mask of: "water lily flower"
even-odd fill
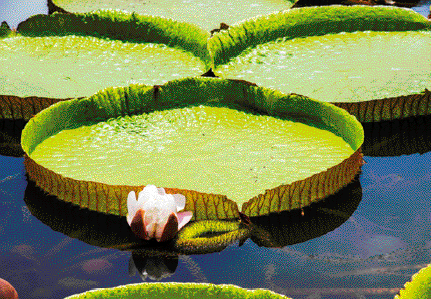
[[[155,238],[159,243],[173,238],[182,227],[192,219],[192,211],[178,212],[185,208],[185,196],[180,194],[167,194],[163,188],[158,188],[153,185],[147,185],[139,194],[138,199],[136,199],[136,195],[134,191],[129,192],[127,201],[128,209],[127,221],[134,233],[140,238],[148,240]]]
[[[134,276],[137,272],[143,281],[144,281],[148,278],[152,280],[160,280],[172,276],[175,272],[178,265],[179,260],[178,256],[147,256],[138,252],[134,251],[131,256],[129,262],[129,276]]]

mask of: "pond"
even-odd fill
[[[334,196],[334,206],[348,206],[341,216],[336,214],[342,209],[319,208],[323,219],[344,219],[340,223],[332,225],[328,222],[310,222],[297,226],[289,226],[288,222],[276,218],[274,221],[283,223],[278,239],[280,247],[266,247],[260,241],[248,239],[241,247],[236,243],[217,253],[197,255],[180,255],[178,259],[146,258],[147,277],[137,275],[131,261],[139,268],[145,257],[132,252],[90,245],[77,239],[86,239],[88,243],[96,244],[102,237],[80,230],[72,218],[74,214],[61,218],[54,230],[33,216],[24,199],[42,196],[26,179],[23,158],[0,156],[0,277],[10,282],[16,289],[21,299],[46,298],[55,299],[97,288],[109,287],[145,281],[178,282],[208,282],[218,284],[233,284],[246,288],[266,288],[294,298],[392,298],[411,276],[431,261],[431,171],[431,134],[425,130],[431,123],[430,117],[409,121],[365,126],[367,139],[364,145],[365,161],[358,183]],[[10,1],[1,8],[0,20],[9,18],[5,11],[22,11],[18,6],[7,6]],[[424,15],[429,13],[430,2],[423,2],[415,9]],[[325,224],[328,230],[322,236],[307,240],[314,232],[325,231]],[[47,13],[43,4],[39,11],[29,10],[29,15],[36,13]],[[28,17],[16,14],[16,20]],[[304,210],[306,216],[316,211]],[[391,130],[389,138],[384,134]],[[379,153],[388,156],[379,158]]]

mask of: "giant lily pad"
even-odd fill
[[[269,290],[261,289],[255,289],[249,290],[233,285],[220,285],[205,283],[177,283],[150,283],[132,284],[111,288],[92,290],[84,293],[71,296],[64,299],[103,298],[115,298],[119,299],[144,298],[150,299],[155,298],[199,298],[203,299],[212,298],[245,298],[249,299],[256,298],[281,299],[283,298],[288,299],[286,296],[281,295]]]
[[[185,210],[193,211],[194,220],[238,218],[239,204],[246,215],[253,216],[300,208],[334,193],[353,179],[362,164],[362,156],[359,149],[363,141],[363,129],[359,122],[345,111],[332,105],[294,94],[286,95],[274,90],[253,86],[236,81],[202,77],[175,80],[160,86],[135,85],[128,87],[109,88],[85,99],[76,99],[55,104],[36,115],[26,126],[22,135],[22,145],[25,152],[25,164],[30,178],[46,191],[81,207],[122,216],[127,214],[126,198],[130,191],[140,192],[145,185],[152,184],[165,188],[167,193],[181,193],[187,197]]]
[[[61,8],[61,11],[65,11],[73,13],[80,13],[94,11],[100,9],[116,9],[148,15],[164,17],[179,21],[195,24],[208,31],[218,28],[220,23],[224,23],[231,24],[239,22],[245,19],[287,9],[292,6],[294,0],[245,0],[241,1],[235,0],[202,1],[194,0],[184,0],[180,2],[172,0],[156,1],[124,0],[101,0],[97,1],[85,0],[53,0],[52,3]]]
[[[111,86],[126,86],[134,83],[161,84],[176,78],[201,75],[206,70],[209,62],[209,55],[205,44],[210,34],[196,26],[158,17],[142,16],[116,11],[100,11],[94,13],[70,15],[69,14],[37,15],[20,24],[17,34],[9,34],[0,39],[0,60],[2,64],[0,79],[5,83],[0,86],[0,118],[28,119],[41,110],[60,100],[72,98],[89,96],[102,89]]]
[[[388,120],[431,113],[431,95],[428,90],[431,86],[431,61],[426,58],[431,51],[431,42],[430,21],[415,12],[403,8],[358,6],[352,7],[333,6],[299,8],[246,21],[214,36],[209,42],[209,47],[214,63],[214,73],[224,78],[233,78],[246,80],[287,93],[294,92],[324,101],[334,103],[352,113],[362,122]]]

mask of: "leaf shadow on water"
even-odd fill
[[[418,116],[409,118],[397,120],[366,123],[362,123],[364,129],[365,137],[362,147],[362,151],[364,155],[377,157],[394,156],[407,155],[417,153],[422,154],[431,151],[431,133],[429,129],[431,122],[431,116]]]
[[[322,236],[335,229],[347,221],[358,206],[362,198],[362,189],[357,175],[353,181],[336,193],[320,201],[303,208],[279,213],[273,213],[267,216],[250,217],[250,219],[256,229],[252,233],[251,238],[258,246],[273,247],[282,247],[302,242]]]

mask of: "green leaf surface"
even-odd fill
[[[218,67],[215,71],[217,75],[224,77],[248,80],[262,86],[278,89],[283,92],[288,93],[294,92],[328,102],[358,102],[419,93],[426,89],[431,87],[431,63],[430,59],[424,59],[431,51],[431,31],[410,31],[392,32],[360,31],[362,32],[330,34],[292,39],[286,38],[259,45],[254,48],[250,48],[225,65]]]
[[[199,221],[186,226],[178,233],[176,242],[175,243],[175,249],[179,252],[186,254],[190,254],[194,252],[204,253],[208,252],[208,253],[222,250],[234,242],[244,240],[250,236],[250,230],[246,227],[242,227],[239,222],[216,221],[212,220],[202,220],[204,221]]]
[[[208,46],[215,67],[225,63],[248,48],[276,40],[280,38],[292,39],[300,37],[318,36],[333,33],[363,31],[397,31],[422,30],[430,28],[430,22],[423,16],[413,11],[394,7],[340,6],[330,6],[297,8],[248,20],[229,28],[229,32],[223,31],[211,38]]]
[[[143,185],[155,184],[166,189],[168,193],[182,193],[187,199],[185,210],[193,211],[195,220],[238,218],[238,206],[248,207],[246,213],[252,215],[299,208],[334,192],[352,180],[363,161],[358,150],[363,141],[363,130],[359,123],[345,111],[332,105],[295,95],[284,95],[273,90],[247,85],[241,82],[211,78],[190,78],[168,82],[162,86],[150,87],[139,85],[122,88],[109,88],[85,99],[76,99],[56,104],[40,113],[28,123],[22,134],[22,146],[27,155],[26,166],[31,178],[47,191],[65,200],[94,210],[122,215],[127,214],[125,202],[129,191],[141,192]],[[313,144],[313,153],[303,155]],[[66,148],[76,148],[75,152],[66,153]],[[321,181],[328,181],[324,188],[319,187]],[[250,204],[247,200],[257,195]],[[302,184],[299,190],[295,184]],[[308,195],[301,198],[301,192]]]
[[[24,97],[33,96],[62,99],[67,98],[89,96],[100,90],[110,86],[127,86],[134,83],[161,84],[176,78],[201,75],[207,68],[209,58],[206,43],[209,34],[195,26],[166,19],[147,16],[139,16],[129,13],[110,11],[100,11],[95,13],[71,15],[56,14],[48,16],[37,15],[20,24],[16,36],[0,39],[0,59],[3,65],[0,75],[9,84],[3,84],[0,88],[0,95]],[[5,108],[8,104],[6,99],[2,99],[1,109],[6,118],[18,117],[11,110],[20,111],[16,104],[10,109]]]
[[[232,24],[253,17],[287,9],[292,6],[294,1],[286,0],[258,0],[234,1],[230,0],[210,1],[185,0],[180,2],[171,0],[158,1],[148,0],[144,1],[134,0],[102,0],[98,1],[80,0],[54,0],[53,3],[65,10],[74,13],[88,12],[100,9],[117,9],[146,15],[161,16],[175,20],[195,24],[208,31],[219,27],[220,23]]]
[[[287,297],[268,290],[260,289],[249,290],[233,285],[219,285],[203,283],[177,283],[145,283],[124,285],[112,288],[94,290],[68,297],[64,299],[95,299],[99,298],[107,299],[111,298],[120,299],[137,299],[144,298],[148,299],[175,298],[196,298],[205,299],[209,298],[228,299],[243,298],[247,299],[258,298],[279,299]]]
[[[430,59],[425,59],[431,51],[431,43],[430,22],[419,14],[409,10],[390,7],[374,7],[358,6],[352,7],[333,6],[329,7],[314,7],[294,9],[246,21],[230,28],[228,32],[220,32],[210,39],[208,47],[213,59],[215,74],[221,77],[246,80],[287,93],[293,92],[335,104],[347,110],[354,115],[362,122],[389,120],[427,114],[431,113],[427,89],[431,89],[431,80],[429,74],[431,67]]]

